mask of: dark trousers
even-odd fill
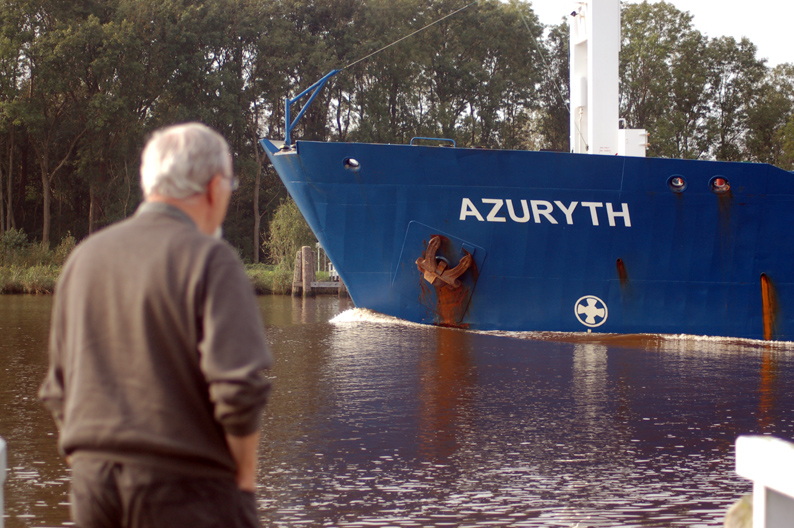
[[[233,479],[205,478],[173,473],[149,466],[122,463],[84,456],[77,456],[72,463],[71,508],[73,520],[79,528],[260,528],[254,494],[240,491]]]

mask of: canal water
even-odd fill
[[[330,297],[305,300],[266,295],[259,301],[277,361],[272,372],[274,391],[264,420],[257,493],[264,526],[335,526],[346,527],[493,526],[540,527],[721,526],[727,506],[751,490],[751,484],[734,473],[734,442],[741,434],[769,434],[791,440],[794,436],[794,345],[684,337],[535,334],[485,334],[409,324],[353,308],[349,302]],[[4,296],[0,298],[0,434],[9,442],[5,527],[68,526],[68,470],[57,455],[55,426],[35,396],[45,371],[50,297]]]

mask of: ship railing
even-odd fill
[[[753,481],[752,508],[752,527],[757,528],[777,528],[790,527],[794,516],[794,443],[769,436],[740,436],[736,442],[736,471],[738,475]]]
[[[285,131],[284,148],[289,149],[292,144],[292,132],[318,94],[332,77],[342,71],[341,69],[334,69],[309,87],[293,98],[287,97],[285,100]],[[447,138],[423,137],[413,137],[410,142],[411,147],[419,140],[438,142],[450,143],[453,148],[457,146],[455,140]],[[308,94],[310,94],[309,98],[297,114],[292,120],[292,106]]]
[[[413,137],[410,142],[410,145],[413,146],[416,140],[420,140],[440,142],[446,142],[451,143],[451,145],[454,149],[456,146],[456,141],[452,139],[448,138],[424,137]],[[443,146],[450,146],[448,145],[440,145]]]

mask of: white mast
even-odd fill
[[[572,152],[594,154],[644,156],[647,143],[647,134],[645,130],[628,130],[619,128],[619,62],[620,40],[620,0],[583,0],[576,2],[578,7],[570,19],[570,92],[571,98],[570,139]]]

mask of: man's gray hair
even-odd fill
[[[140,171],[142,191],[145,197],[155,194],[177,199],[183,199],[195,194],[204,192],[212,177],[219,173],[225,177],[232,177],[232,163],[228,143],[219,133],[200,123],[187,123],[160,129],[154,133],[147,143],[142,153]]]

